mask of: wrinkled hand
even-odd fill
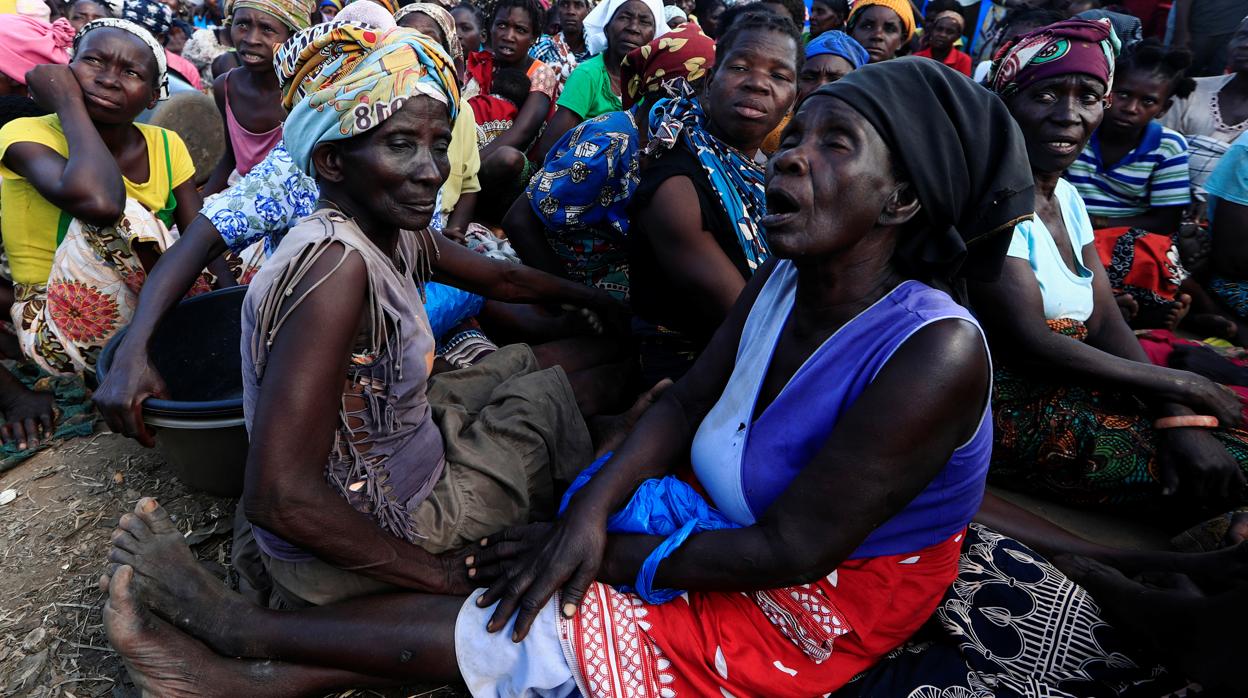
[[[27,86],[30,97],[38,104],[47,110],[59,113],[64,106],[76,102],[82,105],[83,97],[79,81],[68,65],[50,64],[44,64],[36,66],[26,73]]]
[[[93,399],[111,431],[135,439],[142,445],[149,448],[155,445],[154,437],[144,423],[142,416],[142,404],[148,397],[167,398],[168,390],[163,379],[149,360],[145,351],[126,352],[124,344],[115,356],[114,363],[106,377],[94,394]]]
[[[7,396],[0,408],[3,412],[3,422],[0,426],[0,437],[6,445],[15,445],[22,450],[37,447],[41,442],[40,435],[44,440],[52,438],[55,417],[55,398],[51,393],[27,390],[23,388],[20,392]]]
[[[1238,463],[1212,434],[1202,429],[1180,428],[1165,430],[1159,434],[1158,455],[1163,494],[1168,495],[1179,493],[1204,501],[1217,502],[1238,501],[1246,482],[1244,474]]]
[[[512,640],[519,643],[526,636],[536,616],[556,592],[562,590],[562,613],[568,617],[574,615],[588,587],[595,579],[602,561],[607,540],[605,518],[594,514],[580,516],[572,515],[552,525],[543,539],[530,545],[522,541],[506,541],[524,544],[528,547],[519,559],[501,565],[499,577],[476,602],[481,608],[499,602],[486,628],[490,633],[503,629],[513,614],[516,618]]]
[[[474,553],[467,556],[464,561],[468,576],[479,587],[490,585],[505,574],[510,569],[523,562],[527,556],[545,543],[553,527],[552,523],[542,522],[508,528],[482,539],[475,548]]]
[[[1242,405],[1238,396],[1235,392],[1204,377],[1191,373],[1184,372],[1181,378],[1178,401],[1199,413],[1212,415],[1218,419],[1220,427],[1240,427],[1243,422]]]

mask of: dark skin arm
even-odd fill
[[[228,250],[225,241],[209,219],[196,215],[178,242],[165,253],[146,280],[129,328],[115,354],[113,368],[93,397],[111,431],[133,437],[146,447],[154,446],[154,439],[142,420],[142,403],[149,397],[167,397],[167,387],[148,357],[148,345],[160,322],[188,291],[206,264],[221,257]],[[604,292],[546,274],[526,266],[489,259],[440,237],[440,258],[434,262],[436,276],[445,282],[490,298],[512,302],[553,302],[589,307],[609,313],[619,313],[620,305]]]
[[[142,404],[148,397],[167,397],[167,386],[148,358],[148,346],[152,336],[163,318],[186,294],[207,262],[221,257],[228,250],[224,240],[208,218],[196,215],[191,223],[185,227],[178,242],[169,248],[145,280],[131,323],[116,352],[113,367],[93,397],[111,431],[133,437],[146,447],[154,447],[154,439],[141,418]]]
[[[478,196],[478,191],[468,193],[461,193],[460,197],[448,218],[443,233],[446,237],[456,242],[462,243],[467,229],[472,220]]]
[[[440,257],[433,262],[435,277],[438,281],[495,300],[513,303],[562,303],[612,312],[620,311],[620,304],[605,292],[566,280],[527,266],[492,259],[476,253],[435,234],[439,239]]]
[[[1183,219],[1184,206],[1172,206],[1170,207],[1154,207],[1142,214],[1125,217],[1111,217],[1097,216],[1092,217],[1093,227],[1097,229],[1113,227],[1123,227],[1138,228],[1160,234],[1172,235],[1177,232]]]
[[[1176,48],[1187,48],[1190,43],[1190,26],[1189,21],[1193,0],[1175,0],[1174,6],[1175,12],[1175,24],[1172,42],[1172,46]]]
[[[541,221],[533,211],[527,195],[521,195],[510,207],[502,222],[503,227],[513,247],[526,265],[559,276],[566,276],[567,271],[565,266],[552,249],[544,233],[544,227]]]
[[[203,188],[203,195],[208,196],[222,191],[226,188],[229,176],[236,166],[236,160],[229,137],[225,138],[225,149],[221,159],[217,164]],[[225,94],[228,72],[214,79],[213,88],[213,93],[223,124],[226,124],[226,107]],[[229,54],[224,54],[220,59]]]
[[[1241,422],[1240,405],[1234,394],[1195,374],[1152,365],[1115,304],[1110,286],[1093,244],[1087,244],[1081,252],[1084,266],[1093,272],[1094,309],[1086,324],[1089,334],[1086,343],[1050,331],[1044,321],[1043,301],[1036,277],[1025,260],[1007,256],[999,280],[991,284],[970,284],[973,303],[997,354],[1008,357],[1022,366],[1103,387],[1128,390],[1147,402],[1155,417],[1187,415],[1199,412],[1216,416],[1223,425],[1237,425]],[[1235,462],[1208,432],[1198,429],[1169,429],[1159,432],[1158,452],[1161,459],[1163,494],[1182,490],[1200,501],[1209,497],[1226,499],[1244,477]]]
[[[389,534],[355,509],[324,481],[325,460],[331,451],[346,384],[344,370],[365,309],[367,273],[363,260],[353,252],[336,272],[328,272],[339,260],[343,247],[334,245],[314,265],[307,278],[294,289],[292,300],[308,294],[286,319],[272,344],[252,428],[243,502],[248,520],[311,552],[329,564],[410,589],[440,593],[463,590],[467,583],[461,565],[454,565]],[[464,583],[452,584],[452,568]],[[308,289],[327,274],[325,281],[309,293]]]
[[[947,319],[921,329],[905,342],[866,390],[842,416],[821,450],[754,526],[696,534],[661,564],[655,577],[655,587],[711,591],[743,591],[781,587],[812,582],[830,574],[865,540],[872,530],[900,511],[934,478],[958,446],[973,435],[982,414],[989,383],[987,354],[977,328],[965,321]],[[611,535],[601,579],[611,584],[634,581],[643,561],[662,538]],[[924,390],[915,392],[915,375],[922,374]]]
[[[745,280],[715,240],[712,233],[704,229],[700,207],[690,204],[699,200],[694,184],[686,177],[670,177],[659,187],[649,205],[638,214],[662,268],[679,289],[692,300],[702,316],[716,322],[724,317],[733,306],[745,285]]]
[[[1248,206],[1218,198],[1216,205],[1216,213],[1211,228],[1213,244],[1212,258],[1218,274],[1231,279],[1248,279],[1248,235],[1243,234],[1248,228]]]
[[[584,117],[567,107],[559,106],[544,131],[538,147],[534,154],[534,162],[543,163],[547,155],[563,135],[584,121]]]
[[[85,222],[96,225],[111,225],[121,216],[125,206],[126,194],[121,172],[116,160],[106,146],[87,114],[79,82],[67,65],[39,65],[26,74],[33,98],[44,107],[54,110],[59,115],[68,146],[68,160],[46,146],[31,142],[14,143],[5,152],[3,161],[6,166],[29,181],[42,196],[54,205]]]
[[[508,146],[524,151],[536,136],[549,111],[550,97],[539,91],[531,91],[521,106],[512,127],[499,136],[483,149],[480,154],[483,161],[501,147]]]

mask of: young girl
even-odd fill
[[[479,9],[473,5],[466,3],[462,3],[451,10],[455,23],[456,33],[461,45],[466,53],[476,52],[483,49],[483,28],[486,23]]]
[[[281,93],[273,63],[273,52],[296,31],[308,27],[314,6],[311,0],[239,0],[232,5],[231,38],[241,65],[214,81],[213,91],[227,131],[226,151],[203,189],[206,196],[227,188],[234,172],[244,175],[263,159],[282,138],[282,124],[287,114],[281,106]]]
[[[551,112],[551,106],[557,96],[557,79],[549,66],[528,55],[543,24],[544,12],[537,0],[500,0],[495,10],[490,27],[490,48],[469,54],[467,58],[467,81],[463,93],[469,98],[481,94],[490,94],[495,73],[502,68],[517,68],[524,71],[531,83],[530,90],[513,122],[513,127],[482,149],[480,178],[483,190],[516,193],[526,183],[533,166],[524,154],[538,137]],[[514,196],[503,196],[505,207]],[[505,208],[494,213],[500,216]]]
[[[75,42],[74,60],[69,66],[39,65],[27,75],[33,99],[56,113],[44,117],[16,119],[0,130],[0,169],[4,244],[10,258],[17,297],[11,315],[24,353],[51,374],[93,370],[100,349],[130,319],[138,290],[157,257],[174,239],[169,230],[175,223],[184,230],[203,203],[191,179],[195,169],[183,141],[173,132],[133,121],[166,93],[164,50],[145,29],[122,19],[102,19],[86,24]]]

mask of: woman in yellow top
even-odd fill
[[[93,369],[99,350],[130,319],[137,292],[158,256],[174,239],[169,230],[175,223],[184,230],[203,204],[192,180],[194,168],[183,141],[172,131],[135,123],[133,119],[167,93],[163,48],[140,26],[120,19],[100,19],[86,24],[77,36],[73,61],[67,66],[41,64],[26,74],[31,97],[55,114],[14,120],[0,130],[0,197],[4,202],[0,224],[18,295],[11,314],[25,355],[53,374]]]

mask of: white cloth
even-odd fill
[[[595,55],[604,52],[607,47],[607,38],[604,30],[621,6],[629,0],[608,0],[598,4],[583,21],[583,29],[587,48],[590,53]],[[654,19],[655,32],[654,38],[658,38],[667,33],[669,29],[664,18],[664,7],[661,0],[641,0],[649,8]]]
[[[1055,191],[1068,235],[1067,244],[1071,245],[1077,271],[1072,271],[1063,259],[1052,234],[1039,217],[1016,224],[1007,255],[1028,261],[1036,277],[1042,296],[1046,320],[1073,319],[1084,323],[1091,315],[1094,308],[1094,299],[1092,286],[1093,272],[1084,265],[1082,256],[1084,248],[1094,242],[1095,236],[1086,208],[1076,189],[1064,179],[1059,179]]]
[[[580,693],[565,655],[559,634],[559,624],[555,609],[557,596],[546,603],[533,622],[529,633],[521,643],[513,643],[511,637],[515,620],[514,615],[505,628],[496,633],[486,632],[486,626],[496,607],[479,608],[475,601],[485,591],[479,588],[463,603],[455,625],[455,645],[458,667],[465,683],[473,698],[570,698]]]

